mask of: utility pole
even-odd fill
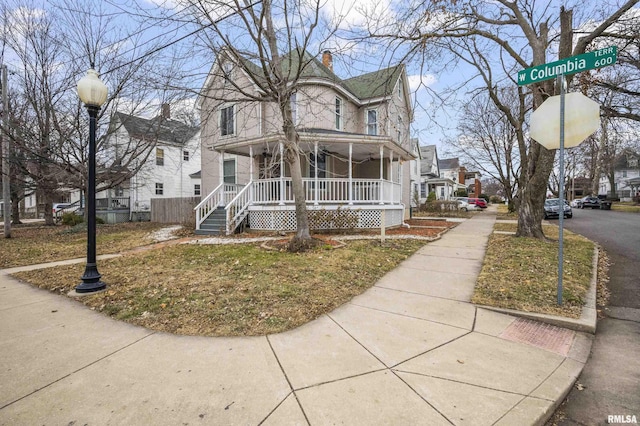
[[[11,238],[11,208],[10,204],[11,200],[10,191],[10,172],[9,168],[10,142],[9,137],[5,134],[8,127],[8,99],[7,66],[3,64],[2,69],[2,86],[1,84],[3,105],[2,116],[2,132],[0,132],[0,136],[2,143],[2,176],[3,198],[4,238]]]

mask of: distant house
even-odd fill
[[[452,194],[453,195],[458,191],[462,190],[466,192],[469,197],[479,197],[482,192],[481,181],[480,182],[481,173],[477,171],[467,171],[466,167],[461,165],[458,158],[450,158],[448,159],[443,159],[439,161],[440,177],[445,179],[449,179],[455,183]]]
[[[410,196],[410,162],[414,157],[409,135],[413,113],[405,68],[402,64],[343,80],[333,72],[331,52],[323,52],[322,61],[305,51],[293,50],[283,60],[283,64],[305,64],[296,92],[289,100],[298,135],[307,210],[331,213],[338,211],[351,218],[350,225],[359,228],[379,228],[383,219],[386,226],[399,226],[409,214]],[[281,116],[273,102],[248,101],[240,92],[260,94],[260,86],[254,79],[262,79],[258,66],[226,50],[218,57],[202,90],[199,102],[202,126],[202,166],[203,200],[196,210],[198,232],[233,232],[240,223],[247,223],[254,230],[294,230],[296,226],[295,206],[291,186],[291,173],[285,160]],[[334,221],[311,223],[312,227],[330,228],[339,227]]]
[[[453,195],[457,189],[457,185],[454,180],[448,177],[443,177],[440,168],[440,162],[438,158],[437,149],[436,145],[419,146],[420,159],[415,160],[417,177],[415,179],[414,194],[414,199],[417,198],[421,204],[425,202],[430,193],[434,193],[437,200],[449,200]]]
[[[616,194],[622,201],[631,201],[633,197],[638,195],[638,191],[640,191],[640,161],[640,155],[632,150],[626,148],[618,157],[614,164],[614,178]],[[599,195],[603,195],[609,197],[613,196],[609,177],[603,174],[600,178],[599,183]]]
[[[153,118],[139,117],[119,112],[113,114],[110,125],[111,132],[106,144],[108,148],[103,155],[113,158],[113,164],[108,170],[98,169],[96,173],[113,181],[119,180],[119,173],[127,178],[111,189],[98,192],[96,196],[97,216],[110,223],[129,221],[150,220],[151,198],[177,198],[199,196],[201,189],[201,181],[198,173],[201,165],[200,136],[200,129],[171,118],[169,104],[164,104],[160,115]],[[126,158],[135,148],[136,156],[131,166],[139,171],[131,176],[130,170],[118,164],[127,164]],[[80,197],[79,191],[74,191],[68,201],[78,204]]]

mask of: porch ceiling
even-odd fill
[[[300,146],[303,151],[310,153],[314,151],[314,143],[318,142],[318,149],[349,159],[349,144],[352,143],[352,157],[354,161],[360,161],[368,159],[380,159],[380,146],[384,149],[383,157],[388,159],[392,151],[395,160],[407,161],[417,158],[413,154],[397,144],[390,137],[340,133],[342,132],[330,133],[299,132]],[[216,146],[214,150],[248,157],[252,146],[254,156],[267,152],[277,156],[279,143],[282,139],[283,135],[271,135],[263,137],[228,143]]]

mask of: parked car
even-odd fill
[[[544,219],[559,218],[560,204],[560,200],[557,198],[553,198],[545,200],[544,209]],[[564,199],[564,218],[572,218],[572,209],[568,202]]]
[[[570,206],[573,208],[580,208],[581,206],[581,199],[575,199],[570,202]]]
[[[593,209],[599,209],[601,206],[601,202],[599,198],[594,196],[586,196],[581,199],[581,204],[580,208],[585,208],[589,207]]]
[[[53,205],[52,212],[54,216],[58,215],[59,214],[65,209],[71,206],[71,203],[54,203]]]
[[[474,204],[481,209],[483,209],[487,208],[487,203],[485,199],[481,198],[469,198],[469,202],[470,204]]]
[[[480,210],[480,208],[476,204],[472,204],[469,202],[469,198],[465,197],[457,197],[452,200],[454,200],[458,202],[458,209],[464,211],[469,211]]]

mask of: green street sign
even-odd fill
[[[605,48],[541,65],[525,69],[518,73],[518,85],[523,86],[551,79],[556,77],[561,74],[568,75],[592,69],[613,65],[617,59],[617,46],[611,46]]]

